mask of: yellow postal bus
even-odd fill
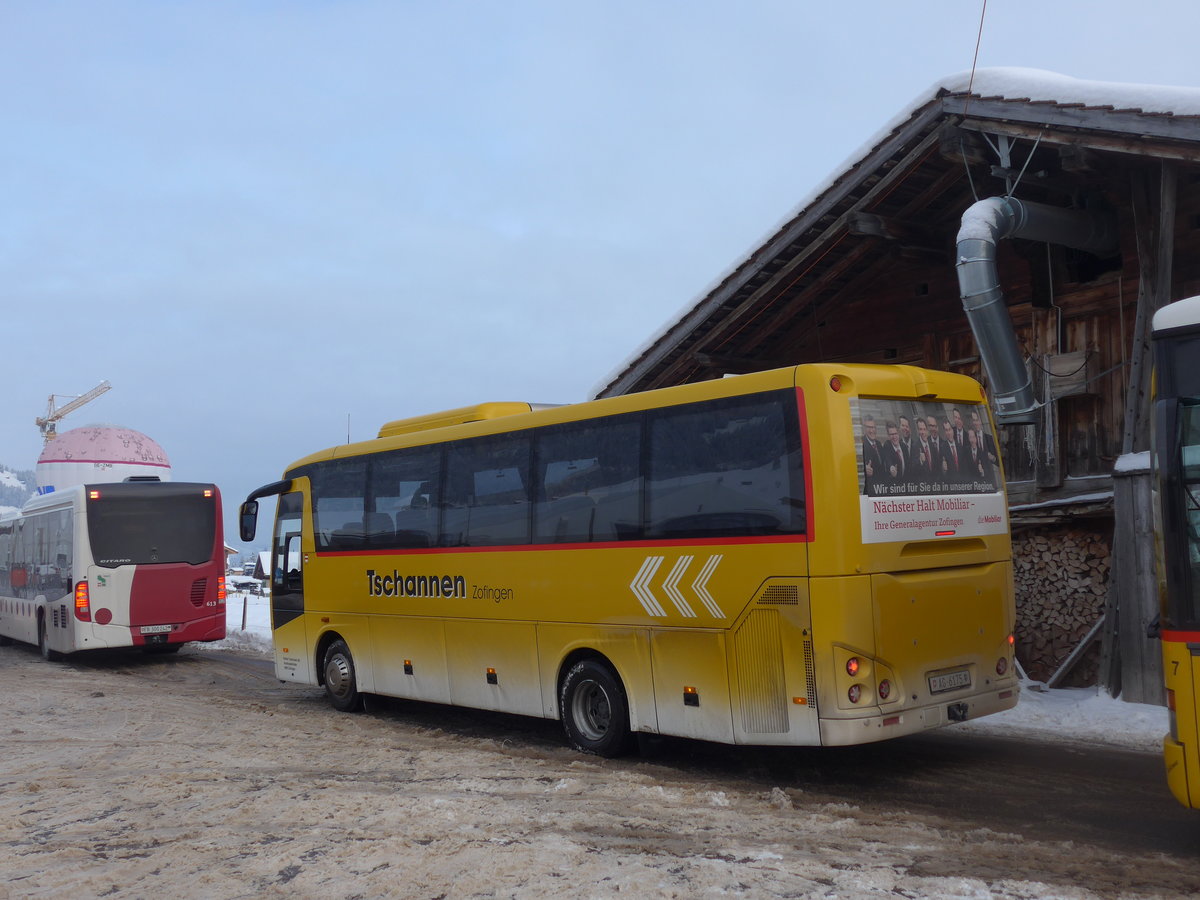
[[[1187,807],[1200,808],[1200,296],[1174,302],[1157,311],[1152,321],[1155,353],[1154,460],[1157,479],[1156,505],[1159,515],[1160,628],[1170,731],[1164,738],[1164,755],[1168,784],[1174,796]]]
[[[573,747],[605,755],[621,753],[635,733],[671,735],[737,744],[848,745],[894,737],[1007,709],[1017,702],[1011,555],[1002,472],[981,388],[969,378],[903,366],[808,365],[553,408],[502,402],[388,423],[374,440],[324,449],[289,466],[283,479],[252,492],[241,512],[242,540],[253,540],[258,498],[278,495],[272,557],[272,617],[277,675],[284,680],[323,685],[336,708],[357,709],[367,693],[560,719]]]

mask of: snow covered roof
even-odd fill
[[[1021,68],[995,68],[959,73],[939,80],[886,123],[741,259],[718,276],[716,280],[593,389],[594,396],[609,396],[691,380],[704,365],[704,337],[735,319],[743,319],[760,286],[804,256],[815,238],[831,232],[830,219],[844,220],[851,211],[864,209],[875,185],[897,179],[896,167],[912,172],[938,149],[939,132],[951,124],[973,133],[993,131],[1002,121],[1005,134],[1120,153],[1195,160],[1200,157],[1200,88],[1086,81],[1047,71]],[[920,147],[927,156],[916,158],[914,148]],[[768,340],[755,343],[760,355]]]

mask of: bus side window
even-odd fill
[[[650,458],[647,487],[647,537],[700,537],[722,535],[758,535],[802,532],[804,499],[795,401],[785,393],[746,396],[655,411],[650,422]]]
[[[538,483],[534,519],[534,543],[573,543],[630,539],[640,536],[640,509],[641,483],[639,460],[641,421],[640,416],[619,416],[587,422],[560,426],[540,433],[536,441]]]
[[[447,474],[442,523],[441,543],[445,546],[488,546],[526,544],[530,538],[530,499],[529,494],[530,440],[527,434],[493,436],[450,444],[447,455]]]
[[[301,534],[288,534],[286,542],[286,565],[287,569],[286,582],[286,590],[291,591],[300,591],[303,586],[302,560],[300,551],[301,543]]]
[[[379,529],[368,529],[368,544],[373,549],[430,547],[436,543],[438,531],[436,492],[441,470],[441,453],[438,447],[419,447],[396,450],[377,455],[370,462],[370,478],[371,492],[367,499],[368,517],[383,514],[391,515],[393,530],[389,537]]]

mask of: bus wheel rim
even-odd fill
[[[590,741],[600,741],[609,731],[611,723],[611,704],[607,693],[602,686],[595,681],[589,680],[580,684],[574,694],[572,708],[574,722],[583,736]]]
[[[326,682],[331,693],[339,697],[346,696],[351,688],[350,664],[343,656],[337,655],[328,661],[326,668]]]

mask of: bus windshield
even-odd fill
[[[195,486],[183,491],[171,489],[168,485],[154,484],[152,492],[141,486],[103,485],[93,487],[86,508],[93,559],[97,565],[108,568],[126,565],[178,563],[202,564],[212,559],[216,520],[214,501]]]

